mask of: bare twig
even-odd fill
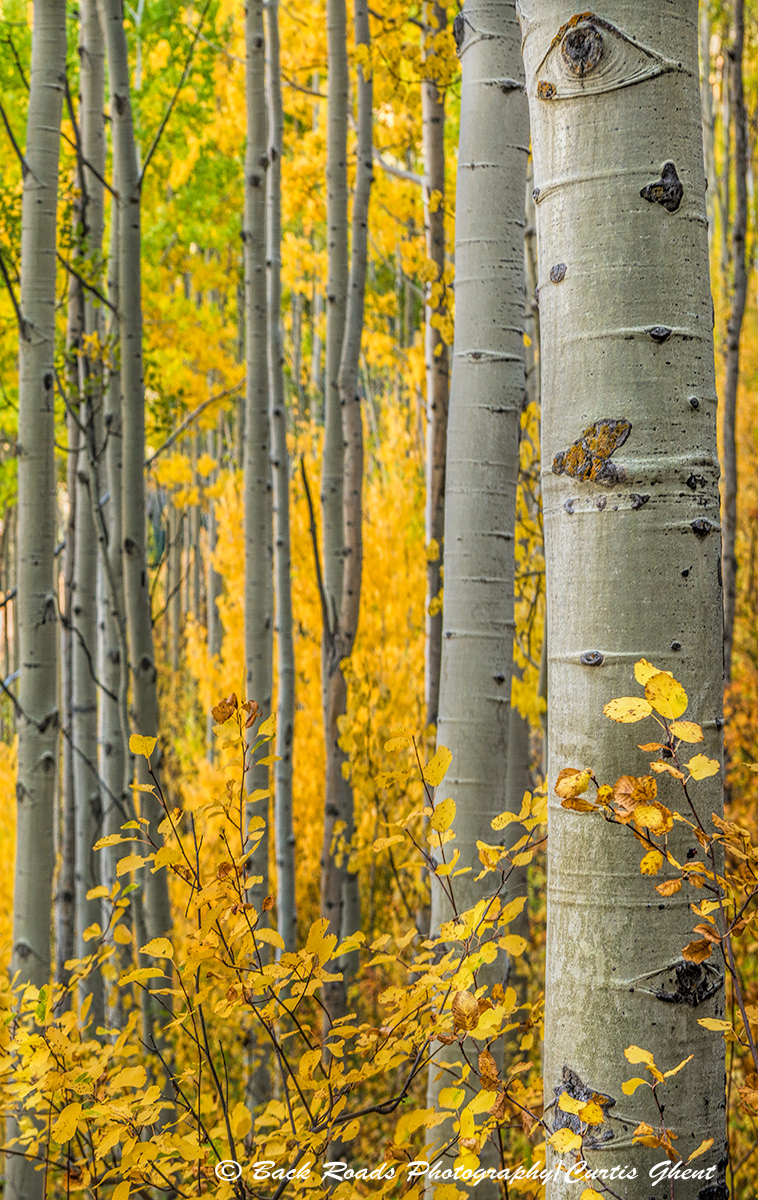
[[[145,460],[145,467],[149,469],[158,456],[168,449],[209,406],[227,397],[240,389],[245,383],[245,377],[231,387],[210,397],[194,409],[177,428],[159,447],[154,453]]]
[[[324,629],[330,639],[334,636],[329,617],[328,605],[323,581],[323,577],[316,530],[315,515],[313,503],[307,475],[304,456],[300,456],[301,470],[309,515],[309,525],[314,555],[317,584],[320,600]]]

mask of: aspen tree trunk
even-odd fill
[[[268,133],[267,212],[268,314],[268,358],[274,498],[274,557],[278,686],[276,732],[276,750],[279,760],[275,766],[275,850],[277,873],[277,906],[278,926],[286,951],[294,951],[296,944],[295,869],[295,843],[292,808],[292,746],[295,706],[295,671],[290,570],[290,513],[289,494],[290,478],[283,368],[284,360],[281,325],[281,166],[283,123],[280,71],[278,0],[266,0],[266,42]]]
[[[166,588],[166,609],[168,655],[172,676],[172,687],[175,682],[179,667],[179,651],[181,624],[182,549],[183,519],[176,507],[172,498],[169,498],[166,508],[167,524],[166,529],[166,549],[167,565]]]
[[[422,132],[425,175],[423,192],[427,257],[436,267],[436,279],[428,284],[425,308],[426,439],[426,483],[425,536],[427,554],[425,677],[426,725],[436,725],[439,699],[442,626],[442,610],[437,599],[442,585],[441,570],[443,558],[445,484],[449,375],[447,346],[433,320],[446,310],[444,282],[445,258],[445,145],[445,95],[430,78],[421,84]],[[431,40],[446,26],[446,7],[435,0],[426,0],[424,7],[425,53],[429,53]],[[410,330],[406,329],[408,344],[412,341]]]
[[[217,543],[216,500],[211,498],[209,510],[208,525],[207,602],[207,650],[209,659],[213,662],[221,652],[222,642],[222,628],[217,604],[223,593],[223,579],[213,566]],[[206,729],[206,751],[209,761],[213,762],[215,742],[213,731],[213,717],[209,712]],[[209,435],[209,451],[213,453],[220,469],[223,445],[222,427],[220,422],[215,437],[215,451],[211,448],[213,435]],[[213,482],[217,477],[217,469],[213,474]]]
[[[330,921],[330,931],[340,935],[356,932],[360,925],[360,905],[357,876],[349,870],[349,863],[339,866],[335,825],[341,821],[344,841],[349,845],[354,833],[353,791],[342,770],[347,758],[339,745],[339,719],[347,710],[347,683],[340,664],[352,654],[359,616],[362,567],[362,508],[363,440],[361,406],[358,383],[368,249],[368,215],[372,175],[372,81],[358,68],[358,129],[356,175],[352,219],[352,251],[344,336],[338,379],[345,475],[339,492],[343,498],[342,537],[344,548],[340,598],[332,619],[325,612],[325,648],[323,668],[326,762],[324,840],[322,852],[321,912]],[[325,985],[325,1005],[332,1020],[344,1014],[346,1002],[345,979]],[[355,0],[355,45],[371,46],[366,0]],[[329,584],[325,582],[325,608],[330,602]]]
[[[115,834],[131,812],[131,797],[127,790],[130,780],[125,777],[129,755],[123,721],[128,715],[128,664],[122,661],[122,647],[125,642],[122,542],[122,439],[121,390],[118,351],[119,263],[119,220],[118,207],[114,200],[111,209],[111,226],[107,289],[111,305],[108,334],[109,361],[107,383],[104,396],[105,456],[102,492],[107,491],[109,497],[103,511],[107,535],[106,555],[101,557],[103,603],[99,627],[99,670],[104,687],[100,695],[99,716],[100,771],[106,790],[103,827],[105,834]],[[103,880],[110,888],[116,880],[116,865],[121,852],[119,846],[103,850]]]
[[[157,689],[147,565],[144,466],[144,389],[142,349],[140,196],[141,192],[130,93],[128,57],[121,0],[102,0],[101,10],[108,61],[114,168],[118,180],[120,377],[122,404],[122,487],[121,505],[124,603],[128,640],[133,732],[145,736],[158,736]],[[144,872],[145,915],[150,938],[166,933],[172,926],[166,872]],[[163,815],[159,802],[148,791],[140,794],[142,814],[150,820],[150,836],[159,843],[157,828]],[[140,783],[150,783],[144,759],[139,758],[135,767]],[[151,760],[154,771],[160,763],[160,746]]]
[[[327,241],[328,257],[326,307],[326,363],[324,385],[324,435],[322,457],[321,495],[324,585],[328,618],[332,626],[336,620],[341,598],[344,561],[343,497],[343,435],[338,378],[344,338],[349,270],[348,247],[347,123],[348,105],[348,63],[346,37],[346,0],[327,0],[328,97],[327,108]],[[324,676],[323,687],[325,705],[327,684]],[[328,652],[325,644],[324,659]]]
[[[267,719],[271,709],[273,637],[272,590],[272,511],[269,414],[268,405],[266,231],[267,120],[265,82],[265,50],[262,0],[248,0],[246,11],[246,74],[247,142],[245,163],[244,228],[247,372],[244,459],[245,531],[245,581],[244,612],[246,683],[247,698],[260,705],[261,719]],[[250,889],[250,901],[260,914],[263,900],[268,894],[268,799],[249,805],[248,819],[262,816],[267,826],[254,857],[254,875],[262,880]],[[248,793],[269,788],[269,767],[256,765],[248,773],[246,784]]]
[[[94,358],[84,346],[79,359],[79,406],[80,436],[76,483],[75,569],[72,590],[72,729],[76,807],[76,919],[77,957],[84,957],[90,949],[83,936],[88,926],[102,921],[101,900],[87,900],[87,892],[100,884],[100,859],[92,847],[102,833],[102,800],[98,770],[98,692],[95,675],[97,656],[97,544],[92,502],[99,503],[100,496],[90,496],[90,462],[94,462],[100,449],[96,428],[102,429],[102,362],[99,348]],[[100,179],[104,175],[106,154],[104,116],[104,44],[95,0],[83,0],[81,11],[80,58],[80,131],[82,158],[95,169],[82,165],[81,234],[83,249],[99,275],[104,225],[104,190]],[[104,1022],[102,975],[93,971],[81,982],[80,997],[92,996],[90,1011],[94,1030]],[[82,295],[84,336],[102,338],[102,320],[90,297]]]
[[[746,257],[746,243],[748,216],[747,172],[748,168],[748,131],[744,89],[743,59],[745,38],[744,0],[734,0],[733,21],[733,43],[729,50],[730,108],[734,125],[734,151],[735,207],[732,228],[732,285],[731,306],[727,330],[726,361],[722,423],[723,474],[722,509],[722,568],[724,592],[724,667],[726,682],[730,680],[731,674],[736,595],[737,563],[735,546],[737,519],[737,494],[736,414],[740,371],[741,332],[746,305],[749,279]]]
[[[710,5],[707,1],[700,4],[699,32],[700,82],[704,161],[707,184],[706,199],[709,227],[709,245],[712,241],[715,228],[715,219],[718,179],[715,164],[714,141],[714,114],[713,93],[710,81],[711,59],[710,47],[711,33]]]
[[[717,966],[685,966],[680,949],[692,938],[688,896],[663,899],[640,873],[640,848],[624,828],[569,812],[552,792],[562,767],[591,765],[600,781],[612,783],[621,773],[646,774],[640,725],[620,725],[603,718],[604,703],[634,692],[633,663],[643,657],[682,681],[690,699],[688,713],[705,728],[704,753],[721,759],[722,610],[714,368],[698,70],[697,0],[663,6],[656,0],[608,0],[601,19],[586,13],[578,22],[567,0],[520,0],[537,199],[542,367],[543,490],[548,588],[549,788],[547,959],[544,1068],[545,1120],[552,1130],[564,1124],[557,1095],[590,1089],[604,1096],[605,1121],[583,1145],[591,1168],[625,1163],[638,1177],[623,1184],[629,1200],[668,1199],[669,1182],[652,1186],[647,1172],[663,1153],[630,1143],[638,1122],[660,1123],[649,1088],[625,1097],[621,1086],[633,1074],[623,1050],[633,1044],[649,1050],[664,1071],[692,1053],[695,1061],[666,1083],[665,1120],[685,1161],[704,1138],[715,1138],[707,1164],[719,1164],[721,1179],[704,1188],[697,1180],[677,1179],[676,1200],[725,1199],[724,1046],[697,1023],[723,1011],[723,980]],[[705,824],[722,806],[722,780],[717,777],[696,784],[695,801]],[[665,804],[681,805],[678,783],[660,775],[659,795]],[[564,453],[584,436],[588,459],[566,471]],[[694,844],[675,827],[668,846],[679,861]],[[618,451],[595,455],[599,421]],[[548,1183],[548,1198],[563,1196],[563,1185]]]
[[[56,671],[58,630],[54,564],[56,529],[56,478],[54,458],[54,387],[56,223],[61,110],[66,68],[65,5],[61,0],[35,4],[25,158],[29,167],[23,183],[19,352],[17,617],[19,644],[17,811],[11,975],[18,972],[17,983],[43,986],[50,978],[52,889],[54,862],[54,808],[57,767],[58,704]],[[13,1200],[37,1200],[44,1193],[44,1175],[23,1157],[8,1156],[4,1195]],[[8,1135],[16,1133],[11,1119]]]
[[[448,426],[445,508],[445,587],[438,741],[454,754],[444,791],[456,802],[455,834],[462,865],[476,866],[476,839],[491,837],[490,820],[504,810],[511,694],[514,576],[514,536],[520,418],[524,394],[524,202],[529,135],[517,15],[514,0],[468,0],[454,27],[462,67],[461,114],[456,205],[456,316]],[[475,870],[454,881],[458,911],[464,911],[490,892],[490,885],[474,883]],[[432,932],[454,914],[441,888],[432,883]],[[433,1065],[429,1073],[428,1104],[437,1108],[440,1089],[452,1080]],[[508,969],[501,963],[494,968],[501,983]],[[511,880],[505,900],[517,893]],[[445,1061],[456,1062],[460,1055],[451,1051]]]

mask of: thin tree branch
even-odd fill
[[[380,150],[374,147],[373,154],[373,160],[387,173],[407,182],[410,182],[422,187],[426,186],[426,180],[424,176],[398,166],[389,162],[383,158]]]
[[[29,165],[17,142],[5,110],[0,102],[0,115],[4,123],[14,150],[20,162],[22,173],[22,179],[26,177],[30,170]]]
[[[25,341],[29,341],[29,326],[22,314],[1,252],[0,253],[0,270],[9,293],[16,316],[19,327],[20,335]]]
[[[159,447],[154,453],[145,460],[145,467],[149,469],[158,456],[168,449],[205,410],[214,403],[223,399],[237,391],[246,383],[244,377],[231,387],[207,399],[194,409],[177,428]]]
[[[141,188],[147,169],[159,143],[179,96],[188,76],[195,50],[205,18],[210,7],[211,0],[207,0],[200,16],[199,23],[192,40],[180,81],[174,93],[161,123],[154,137],[145,159],[138,181],[138,187]]]
[[[94,285],[90,283],[64,258],[60,252],[56,252],[56,256],[58,260],[63,266],[83,287],[94,295],[115,314],[117,314],[117,309],[105,295]]]
[[[314,555],[317,584],[320,600],[324,629],[327,635],[331,640],[333,633],[329,618],[328,604],[323,581],[323,576],[319,551],[316,529],[314,508],[307,475],[304,456],[300,458],[302,476],[309,514],[309,525]]]
[[[117,198],[117,194],[115,190],[98,171],[86,157],[80,156],[81,164],[88,169],[111,195]],[[61,136],[67,143],[70,146],[77,150],[76,142],[69,137],[62,129]]]

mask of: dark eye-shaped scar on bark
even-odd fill
[[[611,461],[611,457],[627,440],[632,428],[631,423],[624,419],[602,419],[592,425],[566,450],[555,455],[552,465],[552,472],[557,475],[565,474],[581,481],[592,481],[604,487],[612,487],[624,480],[626,473],[622,466]]]
[[[673,162],[669,161],[663,164],[660,179],[643,187],[640,193],[641,197],[651,203],[657,203],[671,213],[675,212],[679,209],[684,193],[684,189]]]

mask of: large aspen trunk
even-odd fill
[[[73,769],[76,803],[76,922],[77,956],[83,958],[90,949],[83,936],[88,926],[101,922],[101,900],[87,900],[87,893],[100,884],[100,859],[92,847],[101,834],[103,805],[98,768],[97,607],[98,548],[92,508],[101,498],[90,494],[91,464],[97,460],[102,433],[102,362],[99,350],[93,358],[85,342],[79,357],[79,408],[80,436],[76,480],[75,568],[72,589],[72,735],[74,751]],[[101,181],[105,171],[104,78],[104,44],[95,0],[84,0],[81,11],[80,62],[80,119],[82,195],[80,199],[82,249],[99,277],[104,225],[104,190]],[[103,979],[99,972],[91,972],[81,981],[81,998],[90,995],[93,1029],[104,1023]],[[94,306],[90,296],[82,296],[84,337],[102,342],[102,311]]]
[[[246,684],[247,698],[259,704],[262,720],[271,712],[273,638],[272,509],[268,392],[266,239],[267,118],[265,84],[265,50],[262,0],[248,0],[246,15],[246,72],[247,144],[245,162],[244,223],[246,354],[247,367],[244,457],[245,566],[244,621]],[[255,854],[253,875],[261,880],[250,888],[249,899],[261,913],[263,900],[268,894],[268,799],[249,805],[248,818],[263,817],[266,828]],[[269,767],[255,766],[247,772],[246,785],[248,793],[269,788]]]
[[[19,651],[17,812],[11,974],[21,984],[46,985],[50,978],[52,889],[54,862],[54,810],[58,742],[57,647],[58,633],[54,562],[56,531],[56,478],[54,458],[54,392],[56,225],[61,114],[66,62],[65,3],[59,0],[35,4],[26,149],[27,171],[23,185],[19,361],[18,468],[18,527],[17,582]],[[23,1157],[11,1156],[6,1166],[5,1195],[13,1200],[36,1200],[44,1194],[44,1175]],[[12,1120],[7,1133],[15,1133]]]
[[[722,514],[722,564],[724,595],[724,667],[727,683],[731,676],[737,581],[736,535],[737,525],[737,475],[736,422],[740,367],[741,334],[747,299],[749,277],[746,249],[748,218],[748,199],[747,176],[749,159],[748,140],[748,120],[745,103],[743,62],[745,38],[745,21],[744,0],[734,0],[733,21],[733,42],[729,52],[730,106],[734,129],[734,183],[735,205],[732,229],[732,273],[731,306],[728,321],[722,423],[723,473]]]
[[[295,843],[292,807],[292,749],[295,707],[295,667],[292,616],[290,537],[290,477],[283,367],[284,361],[281,324],[281,162],[283,135],[283,117],[280,74],[278,0],[268,0],[266,11],[267,106],[269,123],[267,188],[268,350],[274,501],[275,622],[277,641],[277,688],[276,752],[279,758],[275,766],[275,851],[277,874],[277,906],[278,930],[283,939],[286,951],[294,951],[296,944],[295,865]],[[299,368],[295,379],[299,390]]]
[[[425,538],[427,549],[425,676],[426,724],[437,725],[439,699],[442,628],[442,609],[438,599],[441,587],[444,538],[445,473],[449,383],[448,350],[436,321],[446,311],[445,272],[445,95],[432,78],[422,82],[422,134],[425,176],[423,192],[427,259],[435,265],[436,278],[427,285],[425,312],[426,448]],[[425,55],[433,49],[434,37],[442,34],[446,25],[446,7],[435,0],[426,0],[424,15]]]
[[[644,657],[681,680],[690,698],[688,713],[704,726],[706,754],[721,759],[722,612],[716,412],[698,65],[698,0],[662,6],[659,0],[607,0],[601,19],[559,0],[520,0],[536,184],[542,362],[542,473],[548,590],[549,790],[547,957],[544,1069],[545,1118],[550,1130],[564,1125],[557,1096],[589,1089],[604,1096],[605,1121],[585,1141],[585,1156],[596,1169],[624,1163],[637,1177],[623,1180],[628,1200],[664,1200],[670,1184],[651,1185],[648,1171],[664,1154],[631,1142],[638,1123],[660,1124],[651,1090],[621,1091],[632,1073],[623,1051],[633,1043],[651,1052],[663,1071],[693,1053],[695,1062],[666,1082],[665,1119],[685,1160],[703,1139],[714,1138],[707,1162],[718,1165],[722,1178],[706,1188],[697,1180],[677,1179],[676,1198],[725,1197],[724,1044],[697,1023],[723,1011],[723,978],[716,967],[686,965],[680,951],[693,936],[688,897],[662,898],[640,872],[640,847],[624,828],[565,810],[552,790],[561,768],[591,766],[602,784],[649,768],[640,751],[641,726],[614,724],[603,716],[604,703],[635,690],[633,664]],[[705,825],[722,809],[722,781],[717,777],[697,783],[696,802]],[[658,792],[664,803],[681,807],[679,784],[663,775]],[[668,848],[682,860],[693,842],[674,827]],[[548,1197],[563,1196],[563,1184],[548,1183]]]
[[[127,630],[133,731],[143,736],[157,737],[158,723],[156,673],[146,552],[144,387],[142,340],[140,203],[141,179],[138,166],[130,92],[128,56],[121,0],[103,0],[101,9],[109,73],[114,169],[118,181],[120,378],[122,403],[122,489],[121,504],[124,604]],[[165,870],[144,874],[145,917],[150,938],[168,932],[172,923]],[[157,828],[163,816],[159,802],[150,792],[140,792],[141,812],[150,822],[150,836],[159,844]],[[136,766],[137,782],[149,784],[145,760],[139,757]],[[151,760],[154,770],[160,763],[160,746]]]
[[[368,216],[372,175],[372,81],[358,68],[358,124],[356,173],[352,217],[352,249],[344,336],[338,378],[343,447],[342,514],[343,565],[339,603],[330,618],[328,611],[330,596],[327,582],[325,598],[325,648],[323,668],[326,757],[326,779],[324,836],[322,855],[322,915],[330,921],[330,931],[344,937],[360,928],[360,902],[358,880],[348,861],[338,866],[339,846],[336,825],[340,822],[345,843],[349,847],[354,834],[354,805],[352,788],[343,770],[347,758],[339,743],[339,719],[345,714],[347,705],[347,682],[340,664],[352,654],[359,617],[363,554],[362,537],[363,438],[361,404],[358,384],[368,253]],[[332,1020],[345,1013],[346,983],[344,978],[325,986],[325,1005]],[[355,0],[355,46],[371,46],[366,0]],[[349,959],[343,964],[346,975],[354,965]]]
[[[462,67],[460,136],[456,205],[456,315],[448,425],[445,503],[445,590],[440,697],[437,741],[452,750],[453,759],[444,790],[456,803],[455,833],[462,866],[477,865],[476,840],[491,837],[490,822],[505,805],[511,691],[514,581],[514,536],[520,419],[524,396],[524,202],[529,138],[527,104],[524,96],[518,21],[513,0],[468,0],[454,27]],[[475,870],[454,880],[457,909],[463,912],[491,891],[487,882],[475,884]],[[446,895],[432,882],[432,933],[454,915]],[[428,1105],[438,1107],[439,1090],[451,1080],[434,1065],[429,1074]],[[486,982],[503,981],[508,969],[503,963],[491,967]],[[452,1047],[445,1059],[451,1066],[461,1058]]]

